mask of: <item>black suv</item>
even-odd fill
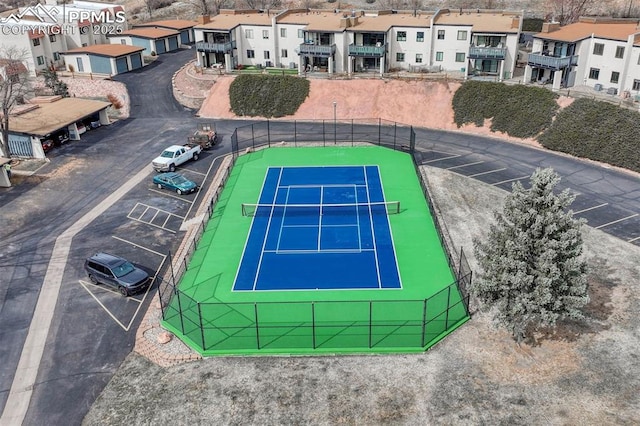
[[[149,282],[149,275],[143,270],[134,266],[131,262],[119,257],[105,253],[98,253],[85,260],[85,269],[91,282],[95,284],[102,283],[115,287],[124,296],[128,296],[146,288]]]

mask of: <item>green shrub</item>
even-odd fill
[[[603,162],[635,171],[640,173],[640,152],[637,141],[640,134],[640,117],[637,111],[627,109],[605,102],[588,99],[576,99],[570,106],[559,112],[551,127],[538,137],[538,141],[546,148],[567,153],[576,156]]]
[[[467,81],[456,92],[453,97],[454,121],[459,127],[467,123],[472,123],[478,126],[482,126],[485,119],[492,119],[491,130],[502,132],[514,137],[525,138],[536,136],[550,126],[554,115],[558,108],[556,101],[557,95],[543,88],[478,81]]]
[[[243,116],[280,117],[294,114],[309,94],[309,81],[298,77],[286,75],[262,75],[244,74],[237,77],[230,86],[229,92],[231,109],[236,115]]]

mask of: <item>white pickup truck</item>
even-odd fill
[[[183,145],[173,145],[165,149],[161,155],[152,161],[152,165],[155,171],[158,172],[175,171],[176,167],[190,160],[198,160],[200,154],[202,150],[201,146],[196,144],[187,144]]]

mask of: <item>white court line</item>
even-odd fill
[[[317,246],[319,252],[321,249],[322,218],[323,214],[323,207],[322,207],[324,196],[324,186],[320,186],[320,210],[318,226],[318,229]]]
[[[422,164],[426,164],[434,162],[441,161],[454,158],[460,157],[462,155],[451,155],[451,156],[439,158],[438,159],[430,160],[422,162]]]
[[[588,211],[593,210],[598,208],[603,207],[608,205],[608,203],[604,203],[602,204],[584,209],[583,210],[575,211],[573,212],[574,216],[575,214],[579,214]]]
[[[315,228],[318,226],[314,224],[308,224],[306,225],[302,224],[300,225],[286,225],[282,227],[285,228],[304,228],[308,227],[311,228],[311,227]],[[323,226],[328,228],[333,227],[350,227],[359,226],[356,224],[336,224],[332,225],[323,225]]]
[[[265,250],[265,253],[288,254],[306,254],[311,255],[315,254],[336,253],[352,253],[373,252],[375,249],[364,249],[360,250],[356,249],[327,249],[321,250],[299,249],[289,249],[287,250]]]
[[[186,199],[182,197],[175,195],[167,190],[163,191],[155,189],[149,188],[149,191],[157,193],[166,196],[180,200],[190,204],[193,204],[193,202]]]
[[[254,283],[252,289],[255,291],[262,262],[266,245],[267,239],[273,216],[273,211],[278,191],[277,192],[277,188],[274,193],[271,210],[269,217],[269,219],[265,233],[261,249],[259,261],[257,266],[256,273],[254,279]],[[282,177],[283,169],[281,166],[278,181],[276,185],[278,187]],[[283,222],[284,220],[284,214],[283,216]]]
[[[466,176],[469,178],[471,178],[479,176],[497,172],[502,171],[507,169],[505,168],[499,168],[501,169],[497,169],[489,171],[478,173]]]
[[[494,183],[491,185],[495,186],[510,182],[516,181],[529,178],[530,176],[528,175],[526,176],[524,176],[516,178],[506,180]]]
[[[370,204],[369,206],[368,208],[369,212],[370,224],[372,236],[375,262],[376,266],[376,270],[378,282],[378,288],[382,288],[381,281],[380,270],[379,265],[379,261],[377,253],[377,248],[375,235],[375,231],[373,221],[373,217]],[[366,170],[367,169],[363,166],[364,171],[364,175],[365,181],[367,185],[367,192],[366,190],[367,197],[367,201],[370,203],[369,188],[368,180]]]
[[[595,227],[595,229],[600,229],[607,226],[623,221],[637,216],[640,214],[636,213],[627,217],[622,218],[605,224]]]
[[[283,211],[278,238],[276,245],[276,252],[279,250],[282,233],[283,230],[285,226],[284,226],[286,215],[286,206],[287,206],[290,193],[290,188],[286,188],[286,190],[285,205]],[[280,187],[277,187],[276,191],[276,195],[274,198],[274,202],[276,201],[278,192],[280,189]],[[273,213],[274,206],[272,209],[271,213]]]
[[[446,168],[446,170],[450,170],[454,169],[461,168],[473,165],[484,163],[484,161],[478,161],[476,162],[468,163],[460,165],[450,167]]]

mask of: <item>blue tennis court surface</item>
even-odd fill
[[[386,204],[378,166],[332,166],[328,167],[270,167],[267,171],[257,206],[247,205],[252,222],[233,288],[234,291],[275,290],[400,289],[401,285]]]

